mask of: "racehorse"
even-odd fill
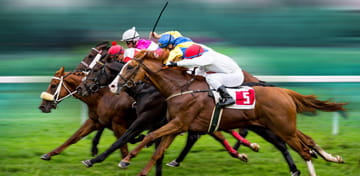
[[[126,86],[132,85],[136,82],[146,78],[152,83],[167,100],[168,107],[167,112],[168,123],[159,129],[149,133],[137,147],[129,153],[129,155],[121,161],[120,165],[126,166],[130,164],[130,160],[137,155],[146,144],[162,136],[161,143],[146,166],[138,175],[147,175],[154,163],[163,153],[173,141],[177,134],[187,131],[207,132],[211,120],[211,116],[215,103],[212,98],[208,96],[208,92],[198,90],[211,90],[203,77],[195,76],[189,74],[182,68],[170,69],[163,66],[163,60],[168,57],[168,52],[164,50],[159,50],[154,52],[143,50],[132,60],[125,65],[120,72],[118,89],[121,90]],[[224,108],[222,118],[218,129],[223,130],[248,127],[249,126],[259,126],[268,129],[278,136],[300,155],[306,162],[311,176],[316,175],[311,159],[310,148],[304,141],[303,136],[299,135],[296,128],[296,119],[297,113],[306,112],[314,112],[318,110],[331,112],[334,111],[346,111],[343,107],[346,103],[337,103],[319,100],[313,95],[309,95],[305,96],[291,90],[277,87],[272,87],[254,86],[256,104],[254,109],[241,110]],[[317,145],[312,148],[329,161],[341,163],[344,162],[340,156],[333,157],[329,154],[324,154]]]
[[[83,164],[89,167],[96,163],[101,162],[107,157],[119,146],[121,146],[126,143],[128,139],[139,134],[143,131],[149,129],[157,129],[163,125],[167,122],[165,117],[166,111],[166,105],[163,97],[158,93],[154,87],[147,84],[139,84],[139,85],[127,92],[135,98],[136,102],[135,107],[137,114],[137,118],[135,122],[131,125],[123,136],[105,152],[93,159],[83,161]],[[84,95],[88,95],[96,91],[100,88],[108,85],[110,80],[111,80],[115,77],[120,68],[122,67],[121,62],[108,58],[107,61],[112,60],[115,65],[111,65],[112,69],[106,70],[101,66],[105,64],[99,64],[99,67],[95,66],[89,73],[84,81],[78,88],[79,94]],[[242,160],[247,160],[246,155],[240,154],[229,145],[221,133],[218,132],[211,135],[225,146],[232,157],[238,158]],[[236,138],[244,143],[247,143],[249,147],[256,151],[258,150],[258,146],[250,144],[249,142],[242,138],[238,135],[230,132]],[[115,75],[112,79],[107,78],[110,75]],[[117,68],[117,72],[112,71]],[[107,81],[103,82],[105,78]],[[192,136],[197,134],[191,134]]]
[[[107,86],[120,70],[121,66],[119,62],[109,59],[103,64],[100,63],[101,67],[96,67],[91,71],[82,85],[85,86],[81,89],[92,91],[95,92],[101,87]],[[251,130],[255,132],[271,143],[282,152],[283,155],[289,166],[292,176],[300,175],[300,171],[297,168],[290,155],[284,142],[280,138],[276,136],[267,129],[256,126],[251,126]],[[166,165],[173,166],[179,166],[180,162],[182,162],[186,155],[190,150],[196,141],[200,136],[198,133],[191,132],[188,136],[187,142],[185,148],[175,160]],[[303,137],[306,144],[312,147],[316,146],[315,142],[309,137],[305,135],[299,131],[297,131],[298,135]],[[264,82],[259,80],[255,77],[248,73],[244,71],[245,79],[246,82]],[[104,159],[95,159],[84,161],[91,166],[94,162],[99,162]],[[135,99],[140,99],[135,92],[129,94],[135,97]],[[159,92],[153,90],[152,94],[159,94]],[[121,143],[115,143],[117,147],[121,146]],[[140,93],[141,97],[149,97]],[[153,114],[153,117],[156,117],[160,115]],[[237,143],[236,148],[240,147]],[[166,103],[164,100],[160,103]],[[144,124],[152,124],[147,122]],[[141,86],[139,90],[143,89]],[[90,94],[87,91],[86,94]],[[143,82],[139,84],[144,84]],[[144,92],[149,92],[148,90]],[[104,157],[100,155],[99,157]],[[135,88],[129,89],[131,90]]]
[[[50,152],[42,156],[42,159],[49,160],[51,156],[56,155],[63,151],[68,145],[75,143],[92,132],[99,129],[108,128],[114,131],[115,138],[120,138],[127,128],[135,118],[136,114],[132,107],[133,99],[126,94],[118,96],[114,96],[110,91],[104,90],[99,91],[98,93],[88,97],[83,97],[76,94],[76,88],[81,82],[85,75],[83,72],[64,72],[64,67],[61,67],[54,75],[46,92],[48,96],[44,96],[41,105],[42,109],[49,111],[44,107],[52,107],[47,104],[57,103],[62,99],[71,95],[85,103],[88,107],[89,113],[88,111],[89,118],[64,144]],[[127,145],[124,145],[121,149],[122,158],[126,156],[128,152]]]
[[[46,160],[50,160],[52,156],[59,154],[69,146],[75,143],[90,132],[85,132],[92,127],[94,122],[90,119],[86,119],[88,120],[84,123],[83,123],[79,130],[63,144],[50,152],[42,156],[41,159]],[[96,58],[100,58],[106,55],[101,53],[107,53],[109,42],[103,42],[98,44],[93,48],[91,50],[88,55],[84,57],[80,64],[77,65],[74,72],[85,72],[89,70],[93,60]],[[76,93],[75,91],[73,92],[66,92],[69,93],[65,96],[60,96],[57,101],[51,101],[43,100],[39,108],[42,112],[46,113],[50,113],[51,109],[55,109],[58,103],[64,99],[62,98],[66,98]],[[105,127],[101,125],[97,125],[97,133],[93,139],[92,144],[91,151],[93,157],[98,153],[97,145],[103,131]],[[57,85],[52,85],[53,87],[57,87]],[[48,93],[52,93],[49,90]]]

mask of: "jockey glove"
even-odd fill
[[[171,62],[167,62],[165,65],[169,67],[176,67],[177,65],[177,63],[175,62],[169,61]]]

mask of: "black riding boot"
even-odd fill
[[[219,103],[217,104],[221,107],[224,107],[230,105],[235,104],[235,100],[230,96],[225,87],[225,85],[224,87],[223,85],[219,87],[217,91],[220,93],[221,99]]]

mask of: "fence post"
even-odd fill
[[[337,112],[333,112],[333,117],[332,130],[332,134],[334,135],[338,135],[339,131],[339,113]]]

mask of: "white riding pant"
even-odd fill
[[[213,73],[204,75],[207,81],[211,88],[213,88],[217,90],[221,85],[223,85],[227,87],[234,87],[239,86],[243,83],[244,79],[244,77],[243,72],[237,72],[233,73]]]

